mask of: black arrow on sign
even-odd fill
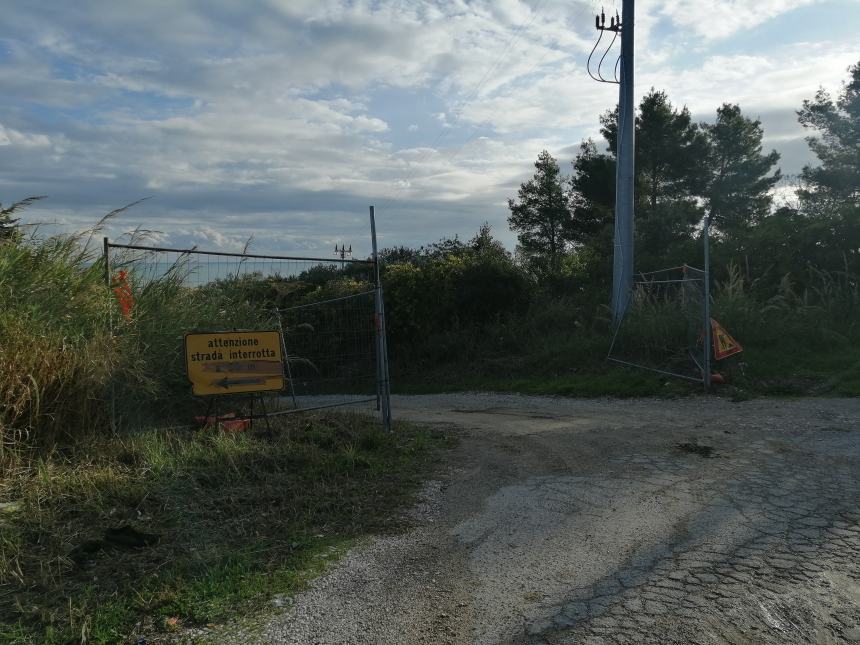
[[[222,387],[228,389],[230,386],[237,385],[265,384],[266,379],[260,378],[239,378],[229,379],[225,377],[225,378],[214,382],[214,384]]]

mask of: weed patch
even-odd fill
[[[0,641],[7,643],[116,643],[129,638],[223,620],[236,612],[258,608],[275,595],[296,592],[361,534],[392,530],[400,523],[396,510],[408,502],[437,449],[448,441],[445,435],[398,424],[393,434],[383,434],[374,418],[340,414],[279,420],[273,440],[247,434],[158,430],[83,442],[65,451],[39,457],[8,459],[0,483],[0,628]]]

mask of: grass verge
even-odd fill
[[[203,431],[152,430],[86,442],[49,456],[7,461],[0,482],[0,642],[18,645],[34,643],[117,643],[223,620],[264,606],[275,595],[297,592],[359,535],[393,529],[399,522],[396,510],[408,504],[437,451],[450,440],[443,434],[400,424],[392,434],[383,434],[375,420],[359,416],[333,414],[280,420],[273,438]]]
[[[513,355],[509,357],[474,361],[469,364],[436,365],[429,373],[395,368],[392,383],[397,394],[425,394],[464,391],[490,391],[552,396],[633,398],[638,397],[675,397],[701,394],[703,385],[640,369],[616,365],[603,361],[585,360],[575,368],[552,365],[557,358],[547,355],[543,361]],[[775,346],[763,348],[753,346],[741,354],[713,364],[713,369],[725,378],[726,384],[714,384],[713,393],[738,400],[763,396],[792,397],[799,396],[860,397],[860,346],[808,347]]]
[[[395,392],[401,394],[423,394],[470,391],[486,391],[548,396],[560,396],[589,398],[602,397],[630,398],[652,396],[672,397],[698,393],[702,386],[666,378],[643,371],[632,370],[625,368],[607,368],[606,370],[582,371],[561,375],[530,374],[524,373],[518,377],[464,372],[453,369],[450,373],[440,369],[436,379],[422,375],[403,375],[392,381]]]

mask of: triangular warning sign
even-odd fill
[[[711,319],[712,333],[715,359],[720,360],[744,351],[739,342],[734,339],[716,320]]]

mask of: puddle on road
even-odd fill
[[[684,452],[697,455],[704,458],[710,458],[714,456],[714,448],[710,446],[706,445],[687,442],[684,442],[676,444],[676,448]]]

